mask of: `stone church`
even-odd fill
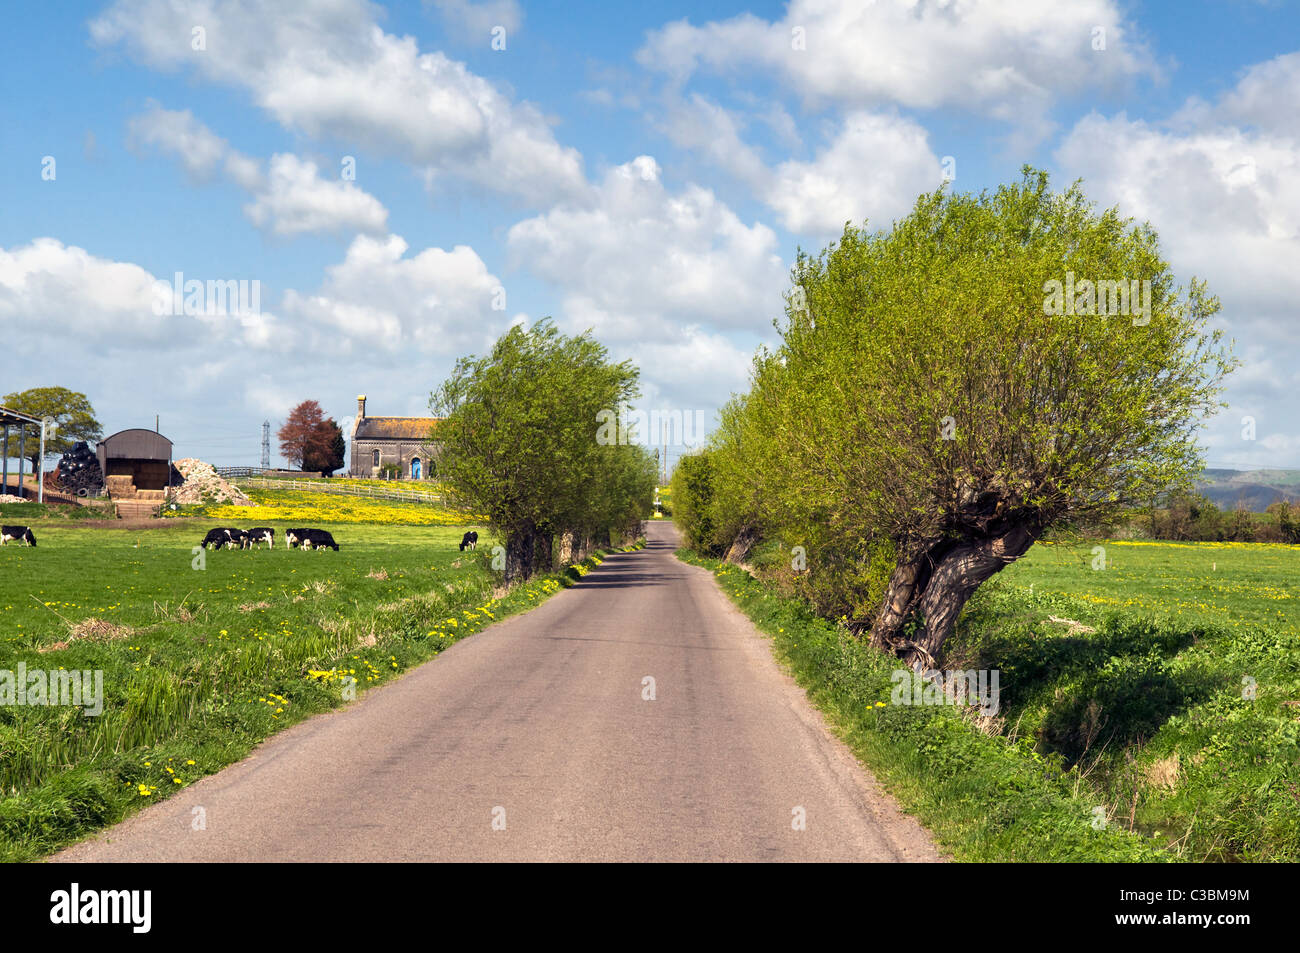
[[[354,477],[370,478],[382,476],[382,467],[390,464],[398,467],[398,477],[402,479],[430,479],[436,477],[437,444],[429,439],[439,418],[427,417],[366,416],[366,395],[359,395],[357,413],[351,436],[351,457],[349,474]]]

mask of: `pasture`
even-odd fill
[[[895,705],[891,679],[899,663],[811,612],[806,603],[779,594],[738,567],[682,551],[683,558],[714,568],[725,591],[772,637],[778,654],[847,741],[885,784],[959,859],[971,861],[1298,861],[1300,852],[1300,547],[1268,544],[1104,541],[1040,544],[981,588],[965,609],[941,663],[944,669],[998,671],[1001,707],[992,719],[952,706]],[[769,545],[753,561],[766,578],[789,562]]]
[[[312,713],[324,711],[432,656],[450,644],[515,611],[527,609],[561,587],[559,577],[539,577],[506,593],[490,567],[491,543],[486,534],[477,553],[456,551],[464,527],[298,522],[330,531],[341,546],[340,552],[289,550],[282,545],[284,523],[277,523],[276,549],[192,551],[212,525],[252,526],[261,521],[169,520],[149,529],[97,528],[37,523],[38,547],[0,547],[0,671],[103,671],[103,712],[94,717],[68,705],[0,704],[0,861],[38,857],[243,756],[265,736]]]

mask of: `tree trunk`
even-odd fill
[[[576,534],[572,531],[566,531],[561,535],[558,558],[561,566],[566,566],[576,562],[575,555],[577,548]]]
[[[1029,527],[1018,525],[995,537],[970,539],[944,543],[911,562],[899,565],[892,576],[879,617],[872,629],[871,644],[892,652],[914,669],[936,667],[942,648],[966,602],[981,584],[1027,552],[1038,534]],[[914,612],[919,618],[919,626],[910,637],[903,631]]]
[[[506,554],[505,579],[507,584],[520,580],[526,580],[533,574],[536,557],[537,534],[534,527],[528,525],[517,528],[508,535],[505,542]]]
[[[759,538],[759,530],[755,524],[750,523],[743,526],[740,531],[727,550],[725,557],[725,561],[736,564],[744,561]]]
[[[554,565],[554,534],[547,533],[538,535],[536,556],[538,571],[547,572],[551,571]]]

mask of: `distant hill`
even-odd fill
[[[1262,512],[1271,504],[1285,499],[1289,502],[1300,502],[1300,470],[1263,469],[1248,471],[1206,468],[1196,482],[1196,489],[1223,510],[1235,509],[1240,505],[1253,512]]]

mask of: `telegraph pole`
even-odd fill
[[[267,419],[262,425],[261,466],[263,470],[270,468],[270,423]]]

